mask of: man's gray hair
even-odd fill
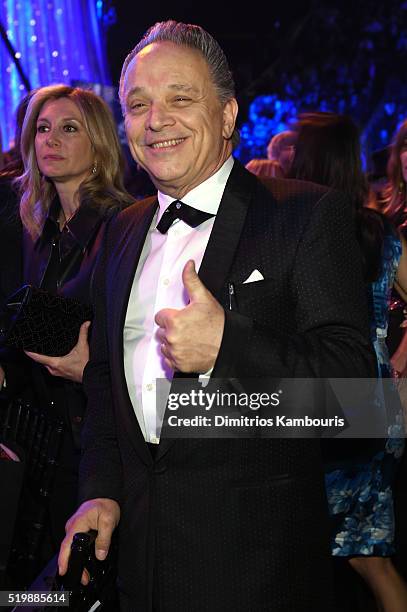
[[[127,69],[133,58],[145,47],[155,42],[171,42],[177,45],[197,50],[206,60],[213,82],[221,103],[224,104],[235,96],[235,83],[224,52],[218,43],[208,32],[198,25],[188,24],[170,20],[162,22],[158,22],[148,29],[140,41],[128,55],[125,60],[121,72],[119,94],[123,112],[125,112],[124,87],[124,80]],[[232,139],[236,146],[239,139],[238,131],[235,129]]]

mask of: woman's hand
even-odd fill
[[[26,355],[35,361],[45,366],[51,375],[59,377],[76,382],[82,382],[83,371],[89,360],[89,355],[88,332],[91,322],[87,321],[82,324],[79,332],[78,341],[74,348],[66,355],[61,357],[48,356],[32,352],[25,351]]]

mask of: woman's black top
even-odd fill
[[[82,205],[60,231],[58,220],[60,213],[60,204],[57,198],[52,203],[41,234],[34,242],[25,230],[23,234],[23,282],[69,297],[73,297],[85,303],[90,303],[91,299],[90,294],[92,281],[98,254],[102,243],[107,221],[120,207],[112,207],[106,211],[99,207]],[[44,410],[50,411],[50,416],[56,416],[64,421],[67,430],[72,437],[73,446],[79,451],[81,425],[86,405],[86,398],[80,384],[50,375],[44,367],[32,362],[31,366],[34,385],[35,401],[40,402]],[[79,455],[73,459],[76,466]]]

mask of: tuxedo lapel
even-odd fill
[[[137,420],[128,394],[124,370],[123,331],[128,304],[135,274],[145,240],[158,204],[157,200],[150,200],[146,206],[141,205],[139,210],[136,204],[134,211],[127,210],[124,214],[132,214],[131,222],[126,221],[123,225],[122,238],[119,246],[115,251],[115,257],[111,258],[112,264],[109,274],[111,280],[108,298],[111,330],[112,362],[116,364],[115,374],[118,378],[119,384],[123,394],[123,401],[117,402],[122,412],[122,417],[137,452],[145,463],[151,463],[152,459]]]
[[[198,275],[206,287],[215,297],[219,298],[220,293],[226,282],[244,226],[249,205],[256,186],[256,179],[235,160],[232,171],[229,177],[218,211]],[[163,439],[160,443],[157,458],[163,456],[175,441],[174,439]],[[197,378],[197,374],[187,375],[185,376],[181,373],[175,373],[174,378],[181,378],[186,377]]]
[[[225,188],[224,192],[198,275],[206,287],[214,296],[218,297],[225,283],[234,258],[244,225],[249,204],[254,190],[253,182],[254,177],[235,160],[233,168]]]
[[[123,228],[120,229],[120,243],[114,250],[114,257],[110,258],[112,264],[109,271],[109,277],[111,290],[108,299],[111,303],[111,306],[116,315],[113,321],[115,332],[119,331],[121,334],[123,328],[130,294],[135,274],[145,240],[158,204],[156,200],[137,210],[137,204],[132,212],[129,208],[125,213],[133,213],[130,221],[124,218],[122,222]],[[123,349],[122,342],[120,344],[122,351]]]

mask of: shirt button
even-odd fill
[[[163,281],[163,285],[168,286],[170,284],[170,280],[169,278],[165,278]]]
[[[177,203],[176,204],[176,209],[178,209],[178,211],[181,207],[181,203],[179,202]]]
[[[150,434],[150,443],[155,444],[159,444],[159,438],[154,434]]]
[[[148,383],[146,386],[146,390],[148,391],[152,391],[153,389],[153,385],[152,383]]]

